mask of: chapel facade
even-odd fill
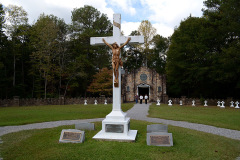
[[[166,77],[167,76],[158,74],[156,71],[150,69],[145,66],[142,66],[142,67],[136,70],[131,72],[125,71],[125,74],[122,74],[122,91],[123,101],[127,102],[134,101],[135,101],[135,95],[139,95],[138,96],[147,94],[149,98],[149,101],[156,102],[158,98],[159,100],[160,98],[161,102],[166,103],[167,99],[166,84]]]

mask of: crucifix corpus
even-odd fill
[[[113,79],[113,107],[111,113],[107,115],[105,119],[102,122],[102,129],[98,134],[93,137],[93,139],[109,140],[124,141],[135,141],[137,130],[130,130],[130,118],[126,117],[126,113],[124,113],[121,109],[121,70],[120,68],[122,65],[121,55],[120,50],[127,44],[140,43],[144,43],[144,37],[142,36],[128,36],[130,37],[121,36],[121,15],[119,14],[114,14],[113,17],[113,36],[109,37],[91,37],[90,42],[91,45],[106,45],[112,49],[112,57]]]

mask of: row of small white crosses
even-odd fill
[[[226,103],[223,101],[222,102],[218,101],[217,103],[219,104],[216,106],[222,107],[220,108],[225,108],[224,104]],[[239,105],[239,102],[237,101],[235,102],[236,106],[235,108],[238,108],[236,109],[240,108],[238,105]],[[172,106],[172,100],[169,100],[168,103],[169,106]],[[229,102],[231,103],[231,106],[229,107],[234,107],[234,102],[233,101]],[[207,103],[206,99],[204,102],[204,106],[208,106]],[[192,101],[192,106],[195,106],[195,100]],[[180,100],[180,105],[182,105],[182,100]],[[220,104],[221,102],[221,106]]]
[[[224,104],[226,103],[223,101],[222,102],[218,101],[217,103],[217,107],[218,106],[222,108],[225,108]],[[235,103],[236,104],[235,108],[238,109],[240,108],[238,105],[239,105],[239,103],[237,100]],[[234,107],[234,103],[232,100],[230,103],[231,104],[230,107]],[[221,102],[221,106],[220,104]]]
[[[97,105],[97,100],[95,98],[94,103],[94,105]],[[107,104],[107,100],[105,98],[104,103],[106,106]],[[87,105],[87,100],[84,100],[84,105]]]

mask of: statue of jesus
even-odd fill
[[[118,87],[118,85],[119,79],[118,81],[119,73],[118,71],[119,65],[122,66],[123,66],[123,63],[120,57],[118,56],[120,56],[120,52],[121,48],[122,48],[131,40],[130,36],[127,41],[122,45],[121,44],[120,48],[116,42],[111,45],[106,42],[104,38],[102,39],[104,43],[112,49],[112,54],[113,52],[112,59],[112,66],[115,78],[114,81],[114,86],[117,87]]]

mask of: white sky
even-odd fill
[[[152,24],[157,30],[157,33],[165,37],[171,36],[173,32],[175,27],[179,26],[180,22],[186,18],[191,14],[192,16],[201,17],[202,15],[201,9],[203,8],[203,0],[1,0],[0,4],[1,3],[5,6],[12,4],[23,7],[27,11],[30,24],[33,24],[38,18],[41,13],[52,14],[60,18],[64,19],[67,24],[71,23],[71,11],[75,8],[79,8],[85,5],[90,5],[94,7],[102,13],[106,14],[112,22],[113,13],[120,13],[122,20],[122,30],[125,35],[129,35],[132,31],[137,30],[142,20],[149,20]]]

